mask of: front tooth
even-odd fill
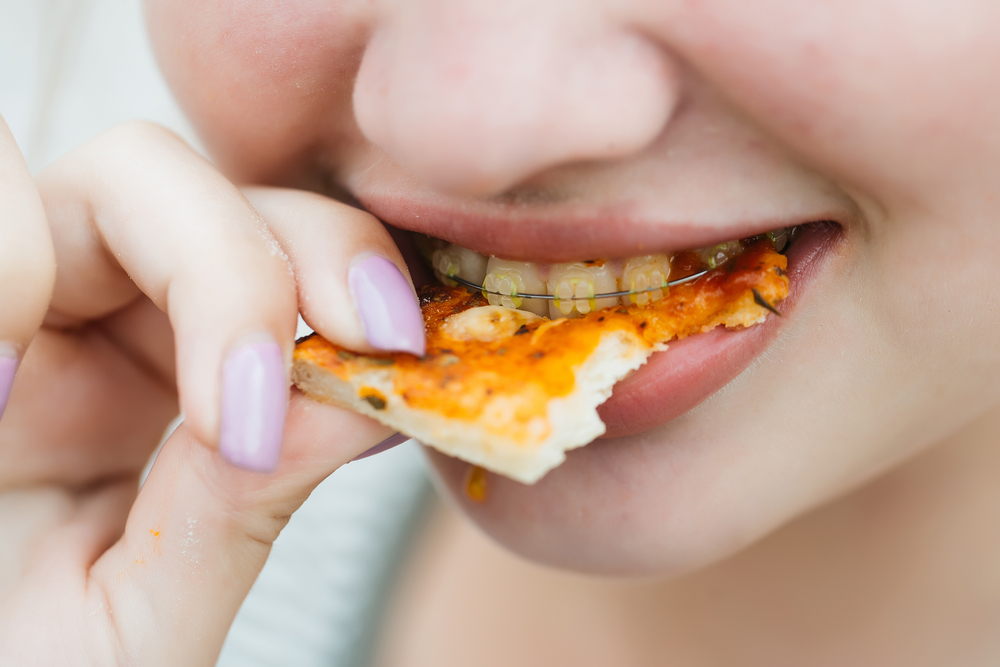
[[[453,287],[456,283],[448,278],[456,276],[481,286],[487,274],[488,257],[454,244],[433,251],[432,265],[440,280]]]
[[[621,297],[621,304],[626,305],[635,304],[642,306],[661,299],[667,291],[670,272],[670,256],[663,254],[657,254],[631,258],[625,263],[622,273],[619,290],[634,292]]]
[[[524,299],[519,297],[520,294],[545,294],[545,284],[538,275],[538,268],[534,263],[511,261],[492,257],[487,261],[486,274],[482,283],[485,296],[491,305],[500,305],[510,308],[518,308],[543,316],[548,315],[548,307],[542,299]]]
[[[582,315],[594,310],[611,307],[617,304],[617,297],[598,299],[594,298],[596,294],[615,292],[618,288],[616,279],[609,266],[602,262],[574,262],[576,263],[557,264],[552,266],[547,284],[547,293],[557,297],[549,305],[550,316],[553,318]]]
[[[742,244],[738,241],[734,240],[709,247],[698,249],[694,251],[709,268],[713,269],[739,254],[743,251]]]

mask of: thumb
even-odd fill
[[[360,415],[308,400],[294,390],[287,417],[282,461],[271,475],[233,468],[218,452],[200,444],[183,424],[167,441],[129,514],[124,535],[91,568],[91,578],[104,589],[124,653],[141,659],[144,665],[213,665],[236,613],[264,564],[272,544],[291,515],[319,483],[339,467],[387,436],[389,430]]]

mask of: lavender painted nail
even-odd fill
[[[17,358],[9,357],[0,357],[0,416],[2,416],[6,406],[12,386],[18,362]]]
[[[410,285],[396,265],[383,257],[371,256],[357,263],[349,270],[348,280],[350,289],[364,328],[367,340],[376,349],[388,351],[404,351],[421,357],[425,353],[426,338],[423,317]]]
[[[281,348],[275,343],[256,343],[242,346],[232,351],[224,364],[222,374],[222,406],[219,449],[222,455],[235,466],[261,472],[271,472],[278,464],[285,417],[288,391]]]
[[[367,450],[353,459],[353,461],[358,461],[383,452],[393,448],[411,439],[410,436],[400,433],[395,433]]]

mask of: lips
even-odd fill
[[[738,375],[773,342],[786,322],[794,316],[796,306],[818,273],[824,259],[842,236],[842,228],[837,222],[814,222],[797,225],[794,230],[794,240],[785,253],[789,261],[790,293],[780,306],[782,317],[770,317],[762,324],[740,330],[728,330],[721,327],[671,343],[666,351],[654,354],[644,367],[616,385],[611,398],[599,408],[599,413],[608,429],[603,438],[621,437],[655,428],[685,413],[719,390]],[[717,236],[701,237],[713,244],[726,243]],[[412,267],[416,254],[403,250]],[[414,266],[414,273],[427,275],[426,271]],[[550,252],[545,258],[553,258]]]
[[[598,257],[623,258],[661,252],[671,252],[710,246],[812,221],[830,220],[842,225],[854,217],[853,211],[837,202],[823,201],[794,217],[775,216],[772,212],[762,212],[737,222],[695,224],[656,217],[634,210],[635,206],[625,203],[602,205],[527,205],[474,201],[457,204],[437,201],[434,197],[413,194],[397,195],[368,190],[356,193],[357,199],[367,210],[393,227],[429,235],[481,253],[511,260],[558,263]]]
[[[840,238],[841,228],[836,223],[820,222],[797,227],[794,241],[788,249],[789,296],[780,304],[782,317],[770,317],[762,324],[740,330],[716,329],[671,343],[666,351],[655,353],[644,367],[615,386],[612,396],[597,410],[608,429],[603,438],[620,437],[649,430],[665,423],[688,411],[719,390],[739,374],[772,343],[786,322],[794,316],[796,306],[819,272],[822,261]]]

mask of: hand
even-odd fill
[[[370,215],[314,194],[256,187],[244,194],[172,134],[141,122],[115,128],[66,156],[37,176],[37,192],[5,126],[0,139],[0,260],[4,289],[0,297],[0,335],[7,359],[24,350],[0,433],[0,665],[213,665],[230,624],[288,517],[326,475],[390,434],[385,428],[355,414],[309,401],[293,390],[289,405],[287,372],[298,310],[322,335],[358,349],[423,349],[422,328],[414,332],[413,315],[422,324],[403,261],[384,228]],[[187,418],[167,441],[140,492],[138,475],[179,406]],[[355,308],[349,283],[366,292],[367,303]]]

